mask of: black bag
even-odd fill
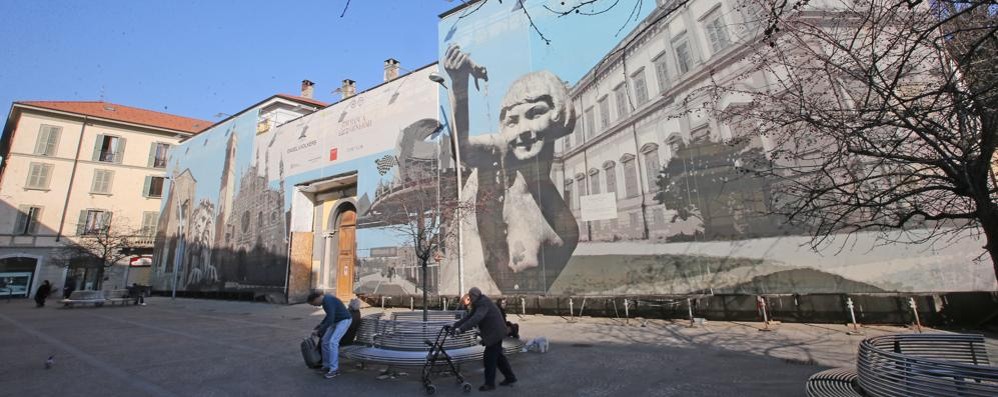
[[[301,343],[301,353],[307,367],[312,368],[318,368],[322,366],[322,356],[320,346],[315,337],[310,336],[304,339]]]

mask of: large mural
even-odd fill
[[[775,183],[740,171],[742,165],[765,160],[768,142],[748,125],[725,126],[682,98],[708,78],[724,79],[724,48],[738,42],[751,10],[699,1],[678,8],[668,1],[638,8],[590,4],[567,16],[562,13],[580,2],[486,2],[475,3],[443,15],[439,27],[439,69],[449,86],[439,92],[452,115],[467,178],[464,194],[485,202],[465,225],[465,282],[494,294],[609,295],[649,295],[705,293],[782,293],[998,290],[988,259],[977,260],[982,242],[973,236],[934,245],[883,244],[884,240],[909,238],[899,232],[871,233],[838,239],[816,252],[810,248],[808,232],[768,213],[775,200]],[[456,293],[456,262],[441,263],[441,292]]]

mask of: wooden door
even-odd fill
[[[354,279],[356,255],[356,212],[352,209],[348,209],[343,211],[339,218],[339,223],[337,232],[338,236],[338,249],[336,283],[336,296],[346,303],[354,297],[353,291],[354,287]]]

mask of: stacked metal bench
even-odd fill
[[[96,307],[100,307],[107,303],[114,304],[119,303],[123,304],[134,303],[136,299],[129,297],[129,290],[112,290],[106,297],[102,291],[81,290],[72,292],[69,298],[63,299],[60,302],[66,307],[73,307],[76,305],[93,305]]]
[[[354,344],[342,347],[340,351],[341,356],[367,364],[374,364],[401,367],[418,367],[424,364],[429,348],[424,341],[434,339],[443,326],[452,324],[459,319],[463,312],[455,311],[433,311],[428,313],[427,321],[423,322],[422,311],[411,312],[377,313],[363,317]],[[449,338],[444,345],[445,349],[456,363],[480,360],[485,348],[480,345],[474,333],[469,332]],[[507,338],[503,344],[504,350],[507,354],[518,352],[525,344],[519,339]]]
[[[856,369],[840,368],[823,371],[812,376],[807,383],[806,392],[808,396],[905,396],[924,397],[947,396],[998,396],[998,367],[990,365],[983,336],[966,334],[900,334],[874,337],[862,341],[859,350]]]

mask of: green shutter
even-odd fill
[[[143,190],[143,196],[146,197],[150,197],[150,193],[152,177],[150,176],[146,176],[145,178]]]
[[[97,134],[94,146],[93,151],[92,161],[99,161],[101,146],[105,136],[102,134]]]
[[[78,222],[77,231],[76,235],[82,235],[84,234],[86,223],[88,210],[81,210]]]
[[[13,230],[13,234],[22,234],[28,221],[28,217],[30,209],[30,206],[19,206],[15,225]]]
[[[42,155],[46,154],[46,150],[47,144],[51,130],[47,125],[41,125],[39,131],[37,138],[36,143],[34,150],[34,154],[38,154]]]
[[[114,162],[119,163],[123,163],[123,158],[125,147],[126,139],[119,137],[118,140],[119,140],[114,157]]]
[[[157,148],[158,144],[154,142],[150,146],[149,154],[147,163],[147,167],[154,167],[156,155]]]
[[[50,131],[47,143],[46,154],[54,156],[57,154],[57,149],[61,134],[61,127],[50,126],[49,131]]]
[[[102,214],[101,227],[101,233],[108,233],[110,228],[113,212],[107,211]]]
[[[42,164],[41,167],[41,179],[39,182],[40,187],[45,189],[49,188],[51,175],[52,170],[53,166],[49,164]]]

